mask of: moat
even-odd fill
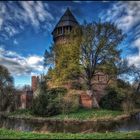
[[[125,132],[140,130],[140,112],[134,115],[122,117],[120,119],[114,120],[91,120],[66,120],[52,119],[40,118],[36,118],[30,119],[32,118],[14,117],[10,117],[2,115],[0,117],[1,121],[0,122],[0,127],[6,128],[9,129],[25,131],[30,132],[28,131],[45,132],[55,132],[74,133],[88,133],[99,132],[114,131],[127,131]]]

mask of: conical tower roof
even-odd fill
[[[67,9],[62,17],[61,17],[59,21],[55,27],[53,31],[57,28],[59,27],[68,26],[74,26],[79,25],[79,24],[76,19],[71,12],[69,8],[67,8]]]

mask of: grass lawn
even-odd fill
[[[0,129],[0,139],[44,139],[42,138],[47,139],[136,139],[140,138],[140,131],[130,132],[115,132],[99,133],[82,134],[80,133],[75,134],[65,133],[38,133],[17,131],[5,129]]]
[[[102,109],[80,109],[76,112],[67,114],[62,114],[50,117],[50,118],[61,119],[66,119],[81,120],[86,120],[97,119],[106,118],[115,117],[119,115],[123,114],[123,112],[119,111],[106,110]]]
[[[62,119],[77,120],[89,120],[96,119],[109,118],[113,117],[113,118],[119,115],[121,115],[124,113],[121,111],[116,111],[101,109],[80,109],[76,112],[75,112],[67,114],[61,114],[49,117],[45,117],[45,118],[56,119]],[[8,115],[17,116],[33,117],[34,117],[36,116],[32,116],[30,111],[28,110],[18,110],[18,111],[11,113]]]

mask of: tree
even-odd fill
[[[111,63],[112,62],[114,63],[119,60],[120,56],[120,52],[121,52],[118,48],[118,46],[121,42],[123,40],[124,36],[121,30],[117,28],[114,24],[108,22],[104,23],[102,23],[98,22],[100,23],[95,23],[87,24],[83,25],[82,30],[82,42],[80,46],[81,50],[80,55],[80,61],[82,72],[82,76],[86,83],[88,92],[93,96],[94,104],[93,106],[95,107],[99,107],[93,92],[92,89],[93,84],[92,83],[93,76],[95,75],[98,70],[99,72],[99,66],[106,63],[107,62]]]
[[[136,93],[140,92],[140,68],[139,68],[134,65],[132,65],[131,68],[131,76],[133,79],[135,83],[137,83],[136,89]]]
[[[14,105],[14,97],[13,90],[14,92],[13,82],[13,78],[10,74],[7,68],[1,65],[0,66],[0,109],[1,111],[5,111],[9,109],[10,110]]]
[[[51,44],[50,48],[49,46],[49,51],[47,50],[45,50],[44,55],[44,67],[49,67],[47,66],[51,67],[51,65],[53,65],[55,60],[54,56],[55,58],[54,51],[54,44]]]
[[[119,75],[119,76],[124,78],[122,79],[126,79],[129,78],[127,79],[131,78],[131,79],[137,86],[134,87],[137,89],[135,89],[137,93],[140,92],[140,68],[135,66],[135,65],[132,64],[132,65],[129,64],[127,59],[123,59],[125,60],[120,61],[117,66],[118,67],[118,71],[117,75]]]

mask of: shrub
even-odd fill
[[[134,102],[131,100],[124,100],[126,101],[122,102],[122,108],[125,113],[129,113],[133,112],[133,111],[135,107]]]
[[[1,65],[0,66],[0,111],[7,111],[9,112],[15,110],[15,96],[14,92],[15,92],[13,81],[13,78],[9,72],[7,68]]]
[[[64,94],[65,94],[67,90],[63,88],[55,88],[51,89],[45,91],[47,92],[41,92],[33,101],[32,110],[33,114],[39,115],[42,116],[50,116],[55,115],[61,113],[62,109],[61,108],[62,96],[64,96]]]
[[[78,110],[79,108],[79,95],[75,93],[75,90],[71,91],[69,91],[63,98],[62,105],[61,103],[62,109],[62,113],[67,114],[71,112],[74,112]]]
[[[99,103],[102,108],[114,110],[120,110],[121,108],[122,101],[124,100],[125,95],[121,93],[121,91],[116,90],[118,89],[112,88],[108,88],[107,90],[107,94],[101,99],[100,103]]]
[[[135,102],[135,106],[136,108],[140,108],[140,92],[135,92],[133,98],[133,99]]]

